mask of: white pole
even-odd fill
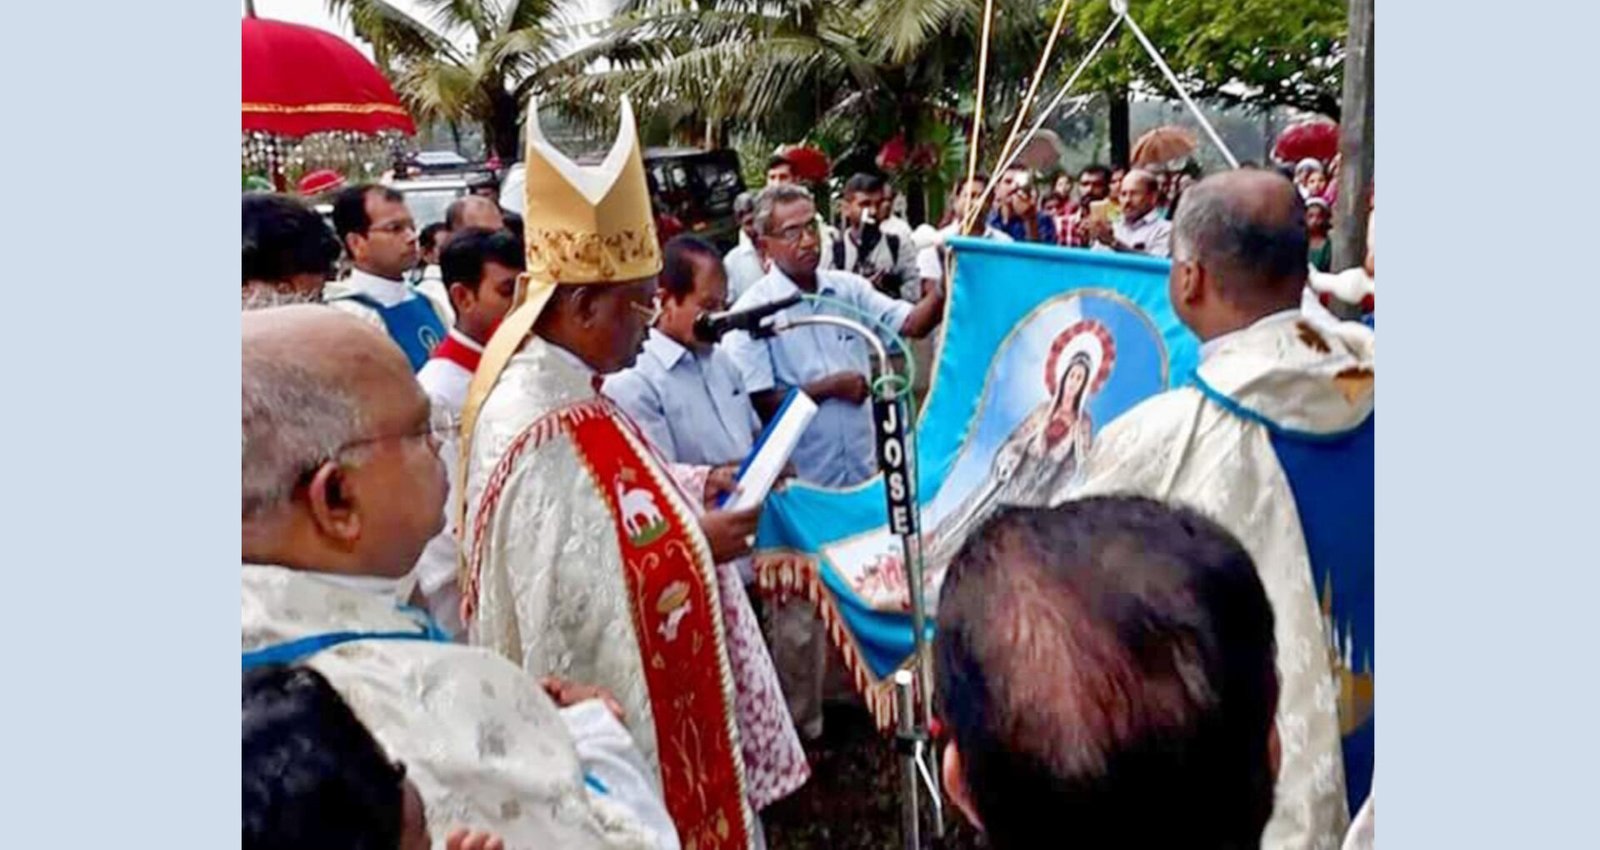
[[[1198,107],[1190,98],[1170,68],[1150,41],[1127,12],[1124,3],[1123,8],[1119,11],[1120,19],[1125,20],[1128,25],[1149,55],[1171,84],[1222,154],[1231,167],[1237,169],[1240,164],[1222,140],[1220,136]]]

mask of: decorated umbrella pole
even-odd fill
[[[289,164],[305,169],[321,167],[348,168],[357,162],[375,163],[416,131],[414,122],[381,72],[351,45],[336,35],[310,27],[246,15],[242,22],[242,157],[247,167],[264,166],[278,189],[287,188]]]

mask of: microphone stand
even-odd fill
[[[920,799],[925,790],[928,796],[934,839],[944,837],[943,805],[930,737],[932,692],[931,658],[928,647],[920,533],[920,514],[905,427],[906,411],[902,396],[908,385],[897,388],[883,378],[902,378],[892,367],[888,350],[877,334],[859,321],[833,315],[779,316],[751,332],[754,338],[768,338],[782,332],[806,326],[827,326],[846,330],[864,339],[872,349],[877,363],[872,402],[879,467],[884,479],[889,529],[900,538],[912,615],[915,680],[911,671],[901,669],[893,675],[898,718],[895,748],[902,762],[903,834],[906,850],[922,850]]]

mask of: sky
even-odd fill
[[[339,34],[370,58],[372,52],[365,44],[355,39],[348,27],[327,13],[325,0],[254,0],[256,15],[261,18],[276,19],[315,27]],[[609,0],[569,0],[572,5],[572,18],[578,22],[591,22],[606,18],[611,6]],[[397,8],[426,22],[430,16],[416,0],[389,0]]]

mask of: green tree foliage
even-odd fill
[[[1341,70],[1347,26],[1345,3],[1324,0],[1130,0],[1130,17],[1139,24],[1192,96],[1231,106],[1287,106],[1340,118]],[[1121,92],[1133,87],[1172,97],[1171,87],[1130,30],[1123,28],[1107,45],[1076,87],[1079,91]],[[1067,56],[1081,57],[1109,25],[1114,15],[1106,1],[1075,2]]]
[[[519,121],[527,98],[539,81],[538,72],[555,60],[561,36],[559,0],[418,0],[429,21],[413,17],[385,0],[326,0],[329,12],[348,21],[353,31],[372,46],[378,65],[388,74],[398,93],[421,123],[436,120],[457,124],[481,125],[487,147],[509,161],[517,154]]]
[[[765,142],[814,141],[836,158],[869,161],[880,145],[903,131],[910,145],[933,143],[942,164],[970,113],[983,9],[983,0],[625,0],[597,43],[551,67],[545,76],[565,107],[601,120],[604,104],[625,93],[645,110],[670,110],[682,135],[703,143],[726,144],[732,135],[753,135]],[[994,123],[1010,120],[1047,32],[1038,26],[1037,4],[1031,0],[997,0],[991,51],[989,113]]]

